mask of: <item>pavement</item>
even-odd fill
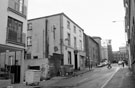
[[[135,74],[134,74],[130,71],[128,67],[123,67],[125,68],[121,67],[116,73],[108,82],[103,88],[135,88]]]
[[[0,80],[0,88],[41,88],[43,86],[48,86],[56,83],[62,80],[71,78],[77,76],[81,75],[90,71],[94,70],[96,68],[94,68],[90,70],[88,69],[90,68],[85,68],[85,69],[78,71],[75,72],[75,76],[60,76],[54,77],[49,80],[41,81],[39,85],[40,86],[26,86],[26,84],[24,83],[20,84],[22,83],[18,84],[11,84],[11,80]]]

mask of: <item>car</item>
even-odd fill
[[[106,60],[104,63],[105,66],[109,64],[108,63]]]
[[[118,65],[121,65],[123,62],[124,61],[118,61]]]
[[[97,67],[102,67],[106,65],[103,63],[99,63],[101,64],[97,65]]]

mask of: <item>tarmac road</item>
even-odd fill
[[[109,81],[113,76],[119,69],[120,67],[117,65],[112,65],[112,69],[108,69],[105,65],[105,67],[97,68],[93,71],[91,71],[76,77],[74,77],[67,79],[60,80],[60,81],[48,86],[43,86],[43,88],[103,88]]]

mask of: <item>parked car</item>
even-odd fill
[[[104,64],[105,66],[108,65],[108,61],[105,61]]]
[[[97,67],[102,67],[106,65],[103,63],[99,63],[101,64],[97,65]]]
[[[123,62],[124,61],[118,61],[118,65],[121,65]]]

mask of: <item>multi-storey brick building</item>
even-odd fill
[[[100,62],[102,58],[102,54],[101,47],[101,37],[99,37],[93,36],[95,37],[91,37],[99,44],[99,55],[98,62]]]
[[[56,14],[48,16],[32,19],[28,20],[27,41],[27,59],[28,59],[26,63],[28,64],[26,65],[36,65],[40,67],[41,67],[42,64],[51,65],[52,65],[58,68],[55,69],[57,69],[61,66],[59,65],[73,65],[74,69],[80,69],[84,68],[85,56],[83,44],[83,36],[84,30],[72,20],[67,16],[63,13],[59,13],[61,14]],[[55,71],[57,72],[59,70]]]
[[[113,62],[113,57],[112,46],[110,38],[109,40],[108,38],[107,43],[108,55],[108,61]]]
[[[102,61],[107,60],[108,60],[108,50],[107,46],[102,46],[101,49],[102,57],[101,61],[104,60]]]
[[[24,76],[24,59],[25,35],[27,27],[27,0],[0,0],[0,19],[1,17],[0,26],[0,67],[1,69],[5,69],[5,71],[13,75],[14,75],[14,82],[23,82]]]
[[[95,66],[101,62],[99,62],[100,54],[100,44],[96,42],[93,38],[85,34],[84,33],[84,38],[85,44],[84,42],[85,45],[84,46],[86,54],[86,66],[90,66],[88,65],[92,66],[90,65]]]
[[[127,34],[127,47],[129,54],[128,52],[129,58],[128,56],[129,60],[129,66],[133,71],[134,73],[135,71],[135,7],[134,9],[135,5],[135,1],[133,0],[124,0],[124,5],[126,13],[125,14],[125,31]]]

